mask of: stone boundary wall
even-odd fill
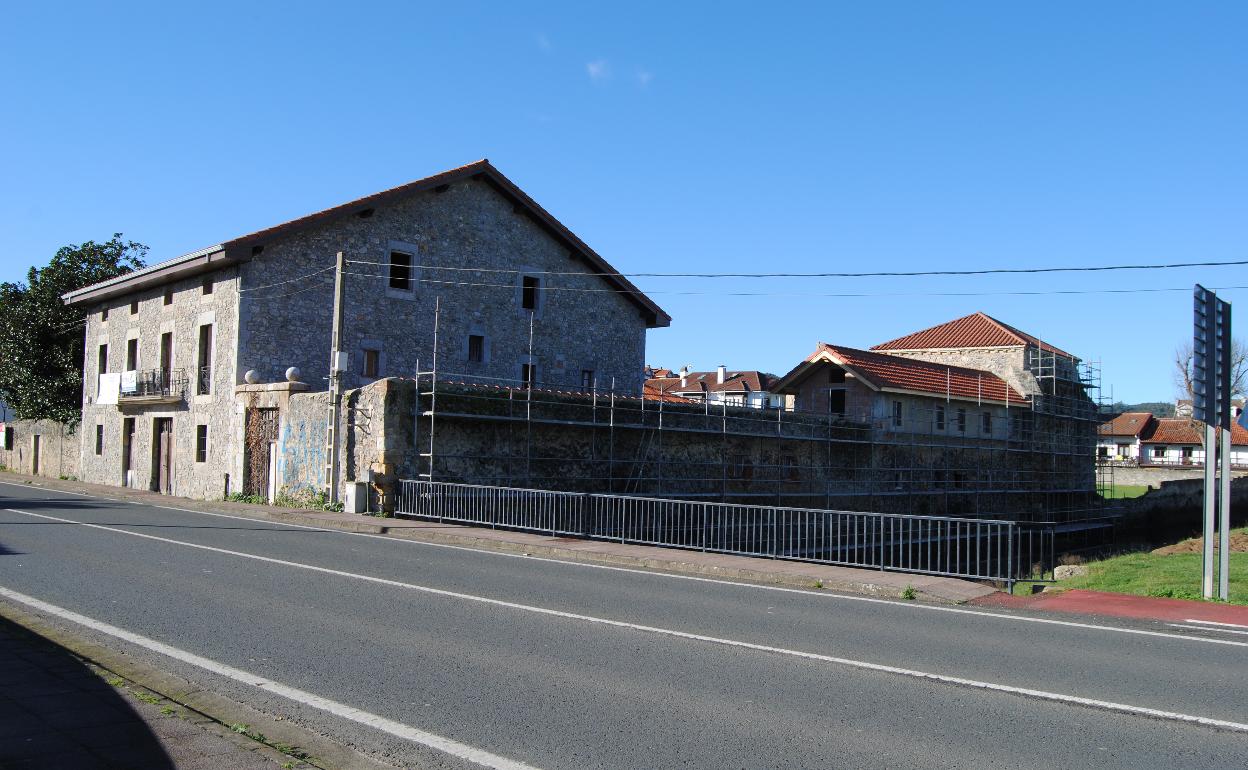
[[[1065,520],[1101,514],[1101,500],[1095,493],[1089,456],[1020,449],[1015,442],[927,437],[916,445],[910,435],[881,433],[864,424],[790,412],[776,416],[746,408],[729,408],[707,414],[703,405],[666,405],[616,397],[614,410],[608,397],[543,391],[530,402],[523,391],[438,384],[433,473],[435,481],[891,513]],[[341,483],[369,482],[371,506],[387,506],[398,479],[414,479],[429,469],[429,397],[418,398],[415,381],[395,378],[344,393],[340,419]],[[321,489],[325,481],[328,394],[293,394],[279,429],[278,487]]]
[[[12,450],[6,450],[0,442],[0,466],[16,472],[53,478],[79,478],[80,438],[81,426],[73,427],[51,420],[17,420],[3,423],[6,428],[13,431]],[[33,470],[35,436],[39,436],[39,466],[37,475]]]
[[[1114,484],[1120,486],[1147,486],[1158,488],[1163,482],[1185,480],[1203,480],[1203,468],[1165,467],[1127,467],[1115,466],[1113,472]],[[1248,476],[1248,471],[1235,471],[1232,476],[1237,477]]]
[[[1159,543],[1199,534],[1202,526],[1203,480],[1187,478],[1164,481],[1141,496],[1120,501],[1118,509],[1122,514],[1118,524],[1119,542],[1141,541]],[[1248,476],[1233,479],[1231,486],[1231,517],[1233,526],[1240,526],[1248,521]]]

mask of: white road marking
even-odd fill
[[[502,770],[535,770],[531,766],[346,705],[183,650],[0,586],[0,595],[40,611],[83,626],[230,679],[269,692],[334,715],[422,745],[482,766]]]
[[[1241,631],[1224,628],[1220,628],[1203,625],[1193,625],[1187,624],[1167,623],[1172,627],[1223,633],[1248,636],[1248,630]]]
[[[339,570],[167,538],[13,509],[6,510],[24,515],[217,553],[406,589],[428,594],[548,616],[737,648],[771,653],[872,671],[990,691],[1019,695],[1049,701],[1180,722],[1197,724],[1248,733],[1248,724],[1071,695],[945,675],[852,659],[645,625],[513,602]]]
[[[1240,629],[1248,632],[1248,625],[1236,624],[1221,622],[1192,619],[1187,619],[1183,622],[1189,623],[1213,626]]]
[[[242,516],[175,507],[95,495],[82,495],[119,503],[243,521],[268,523],[278,527],[294,528],[334,534],[383,540],[387,542],[454,550],[575,567],[630,573],[644,576],[707,583],[742,588],[798,594],[809,598],[877,604],[904,611],[942,612],[1002,620],[1169,639],[1184,642],[1209,643],[1248,647],[1248,643],[1189,635],[1013,614],[1000,613],[956,607],[907,602],[808,589],[793,588],[678,574],[656,570],[647,570],[503,552],[487,549],[408,539],[387,535],[355,532]],[[0,485],[28,486],[0,481]]]

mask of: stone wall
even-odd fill
[[[1069,512],[1099,506],[1088,457],[1058,456],[1001,439],[906,434],[878,430],[867,424],[833,417],[720,406],[659,404],[634,398],[588,397],[573,393],[486,388],[438,384],[437,417],[430,426],[427,395],[418,401],[415,382],[392,378],[344,394],[341,481],[364,480],[373,472],[375,506],[394,480],[429,472],[430,428],[434,431],[432,472],[435,480],[478,484],[901,513],[1036,518],[1077,518]],[[291,489],[324,485],[325,456],[319,446],[328,418],[327,394],[293,395],[282,428],[281,484]]]
[[[1157,544],[1171,542],[1184,537],[1199,536],[1203,519],[1203,479],[1175,479],[1161,482],[1157,488],[1152,488],[1140,497],[1119,501],[1117,508],[1120,518],[1118,524],[1118,540],[1122,543],[1136,541]],[[1241,526],[1248,522],[1248,478],[1242,477],[1234,478],[1231,485],[1231,513],[1233,526]]]
[[[16,472],[53,478],[77,478],[79,474],[80,430],[52,420],[15,420],[3,423],[5,429],[12,432],[12,450],[5,450],[4,443],[0,443],[0,466]],[[36,445],[38,449],[38,469],[34,467]]]
[[[345,281],[343,346],[350,356],[350,371],[343,381],[347,388],[369,383],[362,370],[364,349],[380,351],[380,377],[407,376],[432,368],[435,302],[439,297],[438,368],[448,379],[496,378],[516,383],[529,354],[530,312],[520,308],[519,275],[505,270],[564,273],[540,276],[544,286],[533,322],[533,355],[538,381],[562,387],[581,387],[582,370],[592,370],[603,390],[614,380],[617,390],[639,388],[643,371],[646,322],[638,306],[589,273],[589,268],[485,182],[466,179],[443,192],[432,191],[378,207],[365,219],[352,215],[266,245],[262,253],[241,267],[246,292],[241,307],[240,371],[256,368],[263,381],[279,379],[287,366],[299,366],[306,381],[319,387],[328,373],[335,254],[342,250],[350,260],[373,264],[350,264]],[[417,279],[411,292],[389,288],[387,263],[391,249],[412,253]],[[468,362],[468,335],[485,336],[485,361]],[[483,270],[436,270],[429,265]],[[259,287],[290,281],[266,290]]]
[[[1114,483],[1119,486],[1141,486],[1160,487],[1163,482],[1183,480],[1203,480],[1203,468],[1143,467],[1115,466],[1113,470]],[[1248,471],[1235,471],[1232,476],[1237,477],[1248,475]]]
[[[115,485],[127,483],[123,470],[124,430],[131,419],[135,428],[130,453],[132,487],[154,489],[155,421],[171,417],[173,424],[172,494],[204,498],[221,497],[229,477],[236,490],[241,473],[242,414],[236,407],[233,390],[240,374],[236,371],[238,271],[234,266],[213,273],[212,292],[205,294],[203,277],[195,277],[113,298],[89,309],[85,335],[83,415],[80,431],[91,440],[82,442],[81,478],[88,482]],[[172,332],[172,370],[183,372],[180,401],[164,404],[136,403],[98,404],[98,346],[107,345],[107,372],[118,373],[126,369],[127,340],[139,339],[138,370],[159,368],[161,336]],[[212,324],[211,394],[196,394],[200,325]],[[196,434],[198,425],[208,425],[208,452],[202,463],[196,460]],[[104,428],[102,451],[96,455],[94,440],[96,425]],[[169,305],[165,303],[166,288],[172,289]],[[131,313],[131,302],[138,302],[137,312]]]

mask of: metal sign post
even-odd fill
[[[1229,527],[1231,428],[1230,385],[1231,369],[1231,305],[1218,299],[1213,292],[1197,284],[1194,291],[1194,324],[1192,370],[1193,418],[1205,424],[1204,439],[1205,447],[1203,505],[1202,594],[1205,599],[1215,598],[1214,547],[1215,523],[1221,513],[1218,531],[1221,537],[1220,548],[1218,592],[1224,601],[1229,595]],[[1219,467],[1218,435],[1221,431],[1221,484],[1216,484]]]

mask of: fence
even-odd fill
[[[1054,564],[1054,526],[997,520],[731,504],[407,480],[401,484],[397,514],[500,528],[630,543],[1004,582],[1041,578]]]

